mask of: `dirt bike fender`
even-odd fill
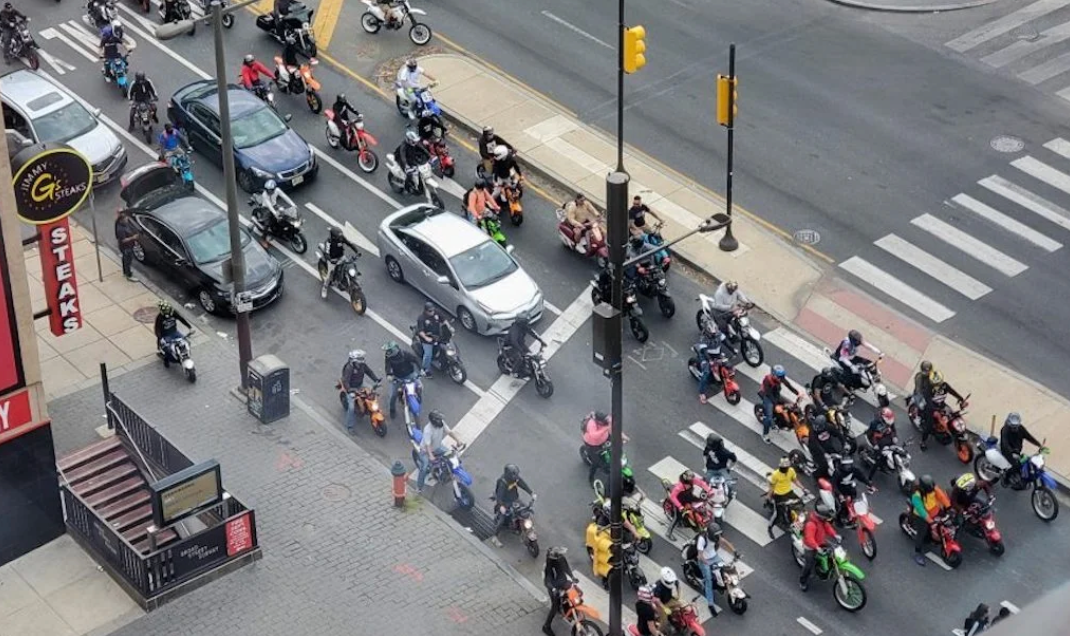
[[[852,563],[848,562],[840,563],[838,568],[844,572],[844,573],[853,577],[859,580],[863,580],[865,578],[865,574],[856,566]]]

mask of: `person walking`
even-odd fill
[[[134,247],[139,237],[136,225],[128,210],[119,210],[115,225],[115,233],[119,248],[121,257],[122,272],[127,281],[138,282],[132,271],[132,262],[134,258]]]

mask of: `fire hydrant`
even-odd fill
[[[397,459],[394,463],[390,471],[393,477],[393,484],[392,488],[395,507],[401,508],[405,506],[407,483],[407,472],[401,461]]]

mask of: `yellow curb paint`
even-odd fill
[[[274,7],[274,3],[273,0],[261,0],[258,2],[249,6],[249,10],[253,11],[260,14],[266,14],[272,12]]]
[[[320,0],[319,5],[313,19],[313,32],[315,36],[318,48],[326,49],[329,45],[333,36],[334,31],[339,19],[343,4],[343,0]]]
[[[336,59],[325,53],[320,51],[317,58],[324,61],[376,93],[385,99],[389,101],[392,94],[385,91],[373,82],[365,78],[349,68]]]

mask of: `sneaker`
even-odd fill
[[[927,443],[923,442],[919,445],[921,451],[927,451],[928,446]]]
[[[808,591],[808,583],[804,582],[800,580],[799,583],[799,588],[804,592]]]
[[[914,562],[918,565],[923,567],[926,566],[926,559],[923,555],[919,553],[915,553],[913,556]]]
[[[139,280],[136,276],[132,275],[130,275],[125,277],[127,281],[135,283],[140,281]]]
[[[324,288],[321,288],[321,296],[322,300],[327,298],[328,291],[326,287],[322,287]]]
[[[770,436],[766,434],[761,437],[762,441],[767,444],[771,444],[772,442]]]
[[[707,396],[703,394],[699,394],[699,400],[701,404],[706,404],[707,402]]]
[[[715,605],[709,603],[708,608],[708,609],[712,617],[716,618],[719,614],[720,612]]]
[[[431,370],[427,370],[429,371],[423,372],[423,376],[426,378],[433,378],[434,376],[433,372]]]
[[[495,536],[490,538],[490,542],[494,547],[498,548],[502,548],[504,546],[503,545],[499,539]]]

